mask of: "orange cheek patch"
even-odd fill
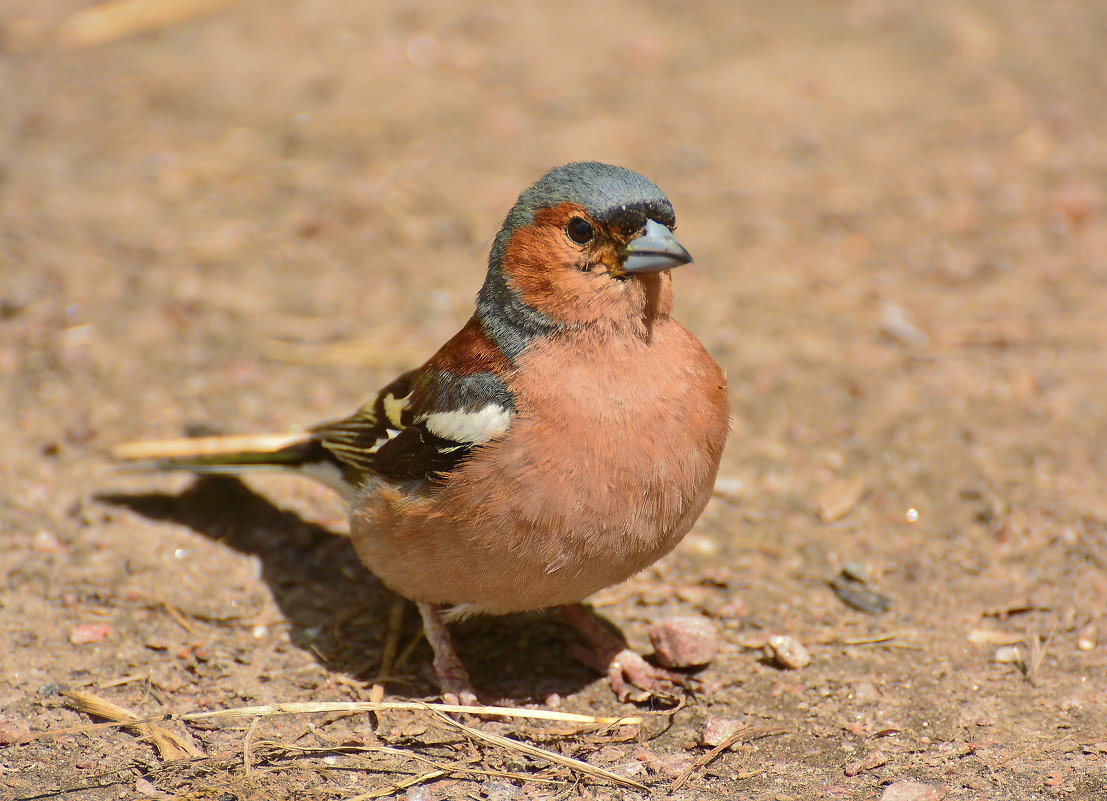
[[[580,252],[572,246],[560,228],[536,224],[518,229],[506,243],[502,267],[510,286],[518,293],[523,302],[555,320],[563,319],[564,303],[570,302],[572,287],[564,286],[574,275],[584,277],[575,266],[581,257]]]
[[[516,229],[504,246],[502,268],[509,287],[518,294],[521,301],[554,322],[571,325],[601,321],[640,326],[645,312],[668,314],[669,282],[638,277],[627,281],[612,280],[622,272],[617,244],[602,241],[587,257],[563,230],[573,216],[586,216],[583,208],[574,204],[564,203],[549,209],[537,210],[534,223]],[[585,258],[594,263],[601,263],[605,269],[580,270]]]

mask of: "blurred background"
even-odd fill
[[[787,780],[756,787],[791,792],[843,782],[835,721],[871,715],[874,728],[946,732],[910,741],[878,779],[903,767],[939,773],[965,793],[994,789],[994,770],[925,762],[942,742],[976,742],[1021,786],[1089,789],[1107,735],[1103,706],[1107,601],[1107,7],[1101,0],[379,3],[374,0],[170,0],[93,5],[69,0],[7,0],[0,9],[0,515],[11,595],[4,637],[38,619],[38,634],[3,647],[10,691],[27,693],[46,680],[45,662],[95,674],[149,668],[143,628],[162,624],[134,617],[124,593],[179,587],[178,607],[198,596],[252,599],[277,614],[246,554],[222,548],[188,528],[121,511],[93,500],[100,491],[179,490],[182,479],[118,477],[104,455],[117,441],[188,433],[278,430],[344,414],[397,372],[423,360],[470,315],[491,237],[518,192],[550,167],[571,160],[606,160],[646,173],[667,192],[695,264],[677,274],[677,313],[728,369],[735,414],[718,500],[676,555],[642,580],[698,586],[705,565],[726,565],[717,594],[672,602],[720,619],[732,655],[722,662],[713,703],[732,712],[763,703],[793,721],[798,703],[832,738],[774,752]],[[782,679],[743,650],[771,628],[833,643],[840,626],[912,632],[918,650],[845,657],[828,645],[812,671],[778,691]],[[846,608],[821,582],[851,560],[863,560],[895,604],[892,623]],[[1023,643],[1053,637],[1039,667],[1049,679],[1031,682],[967,634],[999,617]],[[317,522],[341,528],[341,512],[322,492],[278,482],[256,484]],[[66,637],[83,618],[89,586],[115,629],[101,650],[78,649]],[[610,599],[609,615],[633,636],[649,616],[625,596]],[[849,704],[851,681],[903,681],[900,695],[880,683],[883,701]],[[1034,745],[1069,724],[1076,746],[1053,754]],[[1019,721],[976,731],[976,720]],[[176,550],[204,554],[190,568]],[[873,703],[898,710],[879,722]]]

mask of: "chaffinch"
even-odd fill
[[[277,441],[275,446],[236,452],[235,438],[195,442],[195,448],[164,459],[145,442],[119,448],[118,457],[144,459],[154,468],[225,474],[263,467],[299,471],[336,489],[350,501],[351,540],[362,562],[390,588],[418,605],[442,690],[464,700],[475,699],[467,672],[454,651],[445,623],[450,619],[475,614],[502,614],[560,606],[593,648],[587,661],[606,673],[618,697],[627,698],[631,686],[657,693],[684,679],[651,665],[598,623],[579,601],[634,574],[672,550],[699,517],[711,493],[728,429],[729,406],[725,375],[698,340],[672,317],[671,269],[692,261],[674,235],[675,215],[669,200],[651,181],[628,169],[590,161],[558,166],[522,192],[495,238],[473,317],[423,365],[396,378],[353,415]]]

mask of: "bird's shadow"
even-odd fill
[[[291,642],[332,670],[369,681],[377,674],[388,624],[389,609],[396,597],[362,566],[348,540],[269,501],[233,477],[200,477],[180,494],[148,493],[99,495],[97,501],[129,509],[149,519],[183,524],[225,546],[259,559],[262,577],[290,627]],[[515,700],[540,700],[552,693],[564,695],[578,691],[597,676],[565,656],[576,636],[548,612],[492,618],[475,618],[452,626],[457,650],[482,695]],[[421,642],[408,660],[399,666],[398,683],[388,688],[399,695],[425,696],[436,692],[428,668],[431,651]],[[405,611],[401,648],[419,635],[419,615],[409,603]]]

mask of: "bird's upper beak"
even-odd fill
[[[627,273],[641,273],[665,271],[692,262],[692,257],[667,227],[651,219],[647,220],[644,233],[628,243],[626,251],[627,255],[621,270]]]

